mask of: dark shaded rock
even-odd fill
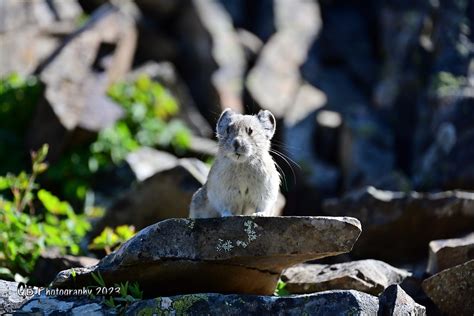
[[[426,308],[423,306],[415,302],[399,285],[394,284],[386,288],[384,292],[379,296],[380,308],[377,314],[381,316],[400,315],[426,315]]]
[[[122,114],[123,110],[106,96],[106,89],[111,83],[122,78],[128,70],[132,61],[136,36],[133,21],[126,15],[113,6],[104,6],[97,10],[83,27],[75,33],[58,48],[39,69],[39,77],[45,86],[44,99],[39,106],[29,131],[27,143],[30,148],[38,148],[44,143],[50,143],[49,158],[53,160],[58,158],[61,152],[67,147],[74,143],[89,138],[102,129],[113,124]]]
[[[436,139],[424,154],[419,171],[415,174],[414,181],[417,188],[428,189],[446,189],[459,188],[469,190],[474,188],[474,168],[471,167],[471,162],[474,158],[474,128],[467,131],[458,130],[451,122],[440,125]]]
[[[435,239],[444,238],[472,230],[474,223],[474,193],[459,191],[450,191],[437,193],[397,192],[377,190],[373,186],[368,188],[348,194],[339,200],[334,199],[324,203],[324,212],[328,215],[344,215],[356,217],[360,220],[364,228],[364,233],[359,240],[352,253],[358,256],[390,260],[408,260],[412,258],[418,258],[425,253],[429,242]],[[423,227],[430,227],[424,230]]]
[[[220,112],[228,106],[238,112],[243,112],[242,96],[243,86],[243,78],[246,66],[244,53],[232,24],[231,18],[219,2],[214,0],[196,1],[198,0],[188,1],[180,11],[176,19],[173,23],[173,30],[177,37],[179,47],[178,58],[176,64],[180,73],[187,84],[193,98],[201,112],[209,122],[215,123]]]
[[[19,295],[17,290],[18,288],[18,282],[13,282],[2,280],[0,280],[0,314],[2,315],[12,313],[22,305],[28,298],[23,296]]]
[[[379,294],[392,284],[398,284],[411,274],[404,270],[398,269],[384,262],[370,259],[336,264],[329,265],[319,264],[305,264],[291,267],[283,272],[281,278],[286,284],[285,289],[294,294],[301,294],[332,290],[355,290],[375,295]]]
[[[395,158],[393,154],[393,138],[389,129],[372,113],[361,108],[344,116],[344,123],[342,128],[339,155],[344,181],[343,185],[346,190],[372,184],[377,181],[395,168]]]
[[[273,294],[281,271],[292,265],[314,259],[340,254],[350,251],[361,231],[358,220],[353,218],[307,217],[269,217],[235,216],[209,219],[169,219],[147,227],[121,246],[117,251],[102,259],[96,267],[77,269],[74,279],[69,270],[60,272],[53,283],[54,287],[67,288],[72,286],[79,287],[93,284],[92,273],[100,273],[108,285],[128,281],[137,281],[147,295],[185,293],[213,292],[224,293]]]
[[[245,315],[317,315],[376,315],[378,308],[378,299],[370,295],[355,291],[334,291],[308,295],[303,295],[283,297],[269,296],[239,295],[226,295],[207,293],[183,295],[168,297],[160,297],[152,299],[136,301],[122,310],[123,314],[128,315],[154,314],[189,315],[228,315],[232,316]],[[22,306],[19,312],[26,313],[39,312],[46,315],[60,311],[67,314],[83,314],[106,315],[115,311],[107,307],[97,299],[66,297],[43,297],[34,298]]]
[[[171,63],[167,62],[158,63],[150,61],[135,69],[131,74],[126,77],[130,80],[136,80],[140,75],[144,74],[148,75],[151,79],[160,83],[168,89],[178,101],[180,106],[180,111],[178,115],[191,129],[195,135],[209,137],[213,135],[213,130],[199,112],[189,92],[189,90],[180,77]]]
[[[31,74],[41,61],[42,62],[54,50],[59,43],[60,39],[64,34],[74,30],[77,18],[81,15],[82,11],[76,0],[55,1],[39,0],[24,1],[8,0],[0,2],[0,41],[1,47],[0,70],[0,78],[12,72],[17,72],[24,75]]]
[[[282,118],[286,112],[294,111],[293,103],[302,81],[299,68],[304,62],[311,44],[321,28],[321,21],[318,3],[308,1],[284,1],[275,1],[275,18],[277,31],[265,45],[255,65],[250,71],[246,81],[246,86],[252,98],[261,108],[269,110],[278,118]]]
[[[50,283],[60,271],[66,270],[72,268],[84,267],[96,265],[99,261],[98,259],[94,258],[81,256],[63,255],[53,249],[49,251],[44,252],[38,259],[31,275],[31,278],[36,286],[48,286]]]
[[[442,311],[449,315],[472,315],[474,312],[474,259],[467,262],[442,271],[423,281],[422,286],[425,292]]]
[[[251,32],[257,36],[265,43],[275,31],[274,14],[274,10],[275,4],[273,0],[262,0],[258,1],[248,0],[220,0],[220,1],[232,17],[233,23],[235,27],[245,29]]]
[[[373,34],[370,30],[375,23],[375,14],[373,14],[373,2],[369,1],[362,5],[352,2],[326,1],[321,1],[321,7],[323,22],[323,27],[318,43],[320,48],[318,56],[321,62],[329,64],[338,64],[343,65],[349,75],[354,78],[358,83],[363,83],[366,91],[374,83],[377,69],[374,42],[369,38]],[[347,43],[352,43],[348,49]]]
[[[196,190],[200,188],[206,180],[209,167],[199,160],[192,158],[179,159],[168,153],[149,148],[142,148],[127,155],[126,160],[133,173],[137,183],[126,191],[108,207],[104,216],[95,224],[93,229],[88,235],[90,239],[99,234],[106,226],[113,227],[121,225],[133,225],[139,230],[158,221],[169,218],[187,217],[192,196]]]
[[[429,244],[429,258],[427,270],[428,273],[433,274],[466,262],[474,259],[474,233],[471,233],[462,237],[458,238],[431,241]]]

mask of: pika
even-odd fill
[[[190,207],[190,218],[199,218],[220,217],[236,215],[248,215],[273,216],[274,208],[279,192],[280,182],[280,175],[277,170],[275,163],[270,153],[271,141],[276,129],[276,122],[272,113],[267,110],[262,110],[256,115],[243,115],[235,113],[230,109],[226,109],[221,115],[217,123],[216,131],[219,148],[215,161],[211,168],[206,183],[193,195]]]

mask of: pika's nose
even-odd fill
[[[235,150],[238,150],[241,146],[242,148],[242,141],[239,139],[237,138],[233,140],[233,146]]]

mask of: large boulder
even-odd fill
[[[179,48],[176,66],[190,89],[191,94],[198,107],[209,122],[215,123],[220,112],[228,106],[238,112],[243,112],[244,108],[242,103],[243,81],[246,65],[244,52],[240,44],[230,16],[221,4],[216,0],[192,0],[179,7],[172,21],[172,30],[176,36]]]
[[[467,262],[442,271],[423,281],[422,286],[424,291],[435,304],[445,313],[449,315],[472,315],[474,312],[474,259]]]
[[[0,45],[2,53],[0,60],[0,78],[12,72],[16,72],[24,75],[32,73],[36,68],[47,56],[51,54],[59,43],[62,37],[74,30],[76,24],[82,12],[81,8],[76,0],[53,1],[43,0],[17,1],[15,0],[6,0],[1,2],[0,19]]]
[[[448,237],[472,230],[474,223],[474,193],[459,191],[451,191],[435,193],[399,192],[379,190],[373,187],[368,188],[350,193],[340,199],[327,200],[324,206],[324,214],[338,216],[352,216],[358,218],[364,227],[364,231],[352,253],[357,256],[399,261],[408,260],[412,258],[418,258],[425,253],[428,245],[431,240]],[[431,229],[422,229],[427,226]]]
[[[474,233],[471,233],[462,237],[449,239],[431,241],[429,244],[429,258],[427,270],[428,273],[433,274],[474,259]]]
[[[255,65],[250,71],[246,80],[246,86],[252,98],[261,108],[269,110],[278,118],[282,118],[286,112],[294,111],[293,102],[302,83],[299,67],[304,63],[309,49],[313,41],[316,37],[322,25],[318,2],[300,0],[296,1],[279,0],[274,2],[276,33],[272,35],[264,47]]]
[[[38,74],[41,81],[45,86],[43,101],[40,103],[30,128],[27,143],[30,148],[37,148],[44,143],[50,143],[49,159],[55,160],[70,145],[90,138],[102,129],[113,124],[122,114],[122,109],[107,97],[106,90],[110,84],[124,77],[131,65],[135,47],[136,36],[133,19],[114,6],[103,6],[92,15],[85,25],[70,36],[38,69]]]
[[[379,294],[392,284],[398,284],[411,274],[404,270],[396,268],[382,261],[369,259],[364,260],[328,265],[322,264],[305,264],[292,267],[284,271],[281,277],[282,281],[286,284],[285,289],[294,294],[301,294],[317,292],[329,290],[356,290],[375,295]]]
[[[353,218],[307,217],[268,217],[234,216],[221,218],[203,219],[169,219],[150,226],[144,229],[120,247],[117,251],[102,259],[98,265],[90,268],[76,269],[74,277],[69,270],[60,272],[53,283],[53,287],[65,288],[86,286],[94,283],[92,275],[100,273],[108,285],[128,281],[137,281],[147,295],[162,295],[206,292],[255,294],[266,295],[274,293],[281,271],[292,265],[310,260],[336,255],[350,251],[361,232],[359,221]]]

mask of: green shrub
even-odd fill
[[[106,227],[99,236],[96,237],[89,246],[89,249],[105,250],[106,254],[110,254],[113,250],[134,236],[135,232],[134,226],[121,225],[113,229],[109,227]]]
[[[178,154],[184,152],[189,146],[191,133],[183,122],[174,118],[179,111],[179,105],[174,97],[160,84],[151,80],[148,76],[144,75],[130,83],[123,82],[112,85],[108,92],[109,96],[124,109],[124,117],[113,125],[99,132],[97,139],[86,149],[74,149],[68,153],[56,164],[50,168],[47,175],[48,179],[56,183],[63,183],[65,178],[69,179],[63,187],[63,194],[68,200],[82,201],[90,187],[96,173],[101,170],[105,170],[119,164],[125,159],[126,155],[141,146],[156,147],[170,149]]]
[[[91,226],[84,215],[76,215],[69,203],[62,201],[48,191],[39,188],[36,182],[37,176],[45,171],[48,166],[44,161],[49,148],[45,145],[36,153],[32,153],[32,173],[21,172],[17,175],[9,174],[0,178],[0,265],[4,268],[2,272],[11,278],[15,273],[26,275],[32,271],[37,259],[43,250],[49,247],[53,247],[59,249],[61,253],[80,254],[79,242]]]

